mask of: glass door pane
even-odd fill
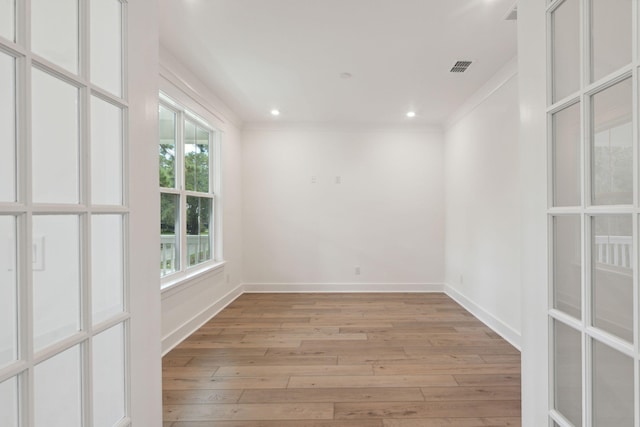
[[[124,326],[120,324],[94,337],[93,346],[93,365],[94,385],[93,389],[94,415],[94,427],[112,427],[125,416],[125,385]]]
[[[81,358],[81,352],[79,346],[75,346],[43,362],[35,367],[34,379],[35,427],[82,427],[82,412],[81,405],[82,401],[80,368]]]
[[[79,93],[77,88],[49,74],[34,68],[32,74],[32,159],[33,181],[33,201],[37,203],[78,203],[79,199],[79,113],[78,109]]]
[[[553,307],[578,319],[581,319],[581,306],[582,302],[581,293],[582,264],[581,257],[581,220],[579,215],[564,215],[553,218]]]
[[[91,42],[91,78],[92,82],[104,89],[118,96],[122,96],[122,4],[120,0],[92,0],[90,4],[91,18],[90,22],[91,34],[90,38]]]
[[[554,395],[555,409],[576,426],[582,426],[582,349],[580,332],[554,319],[553,325],[554,339],[553,367],[554,377]]]
[[[16,262],[17,256],[16,223],[14,216],[0,216],[0,368],[17,359],[17,343],[18,311]]]
[[[34,344],[36,351],[70,336],[80,329],[80,277],[79,220],[77,216],[58,215],[54,216],[33,216],[33,252],[34,256],[33,279]]]
[[[15,0],[0,0],[0,36],[8,39],[12,41],[14,40],[15,30]]]
[[[18,427],[18,416],[19,412],[18,407],[18,387],[17,378],[15,377],[0,383],[0,426],[7,427]]]
[[[553,54],[552,58],[553,70],[553,102],[560,100],[573,93],[577,92],[580,86],[580,9],[579,0],[565,0],[552,14],[551,18],[552,32],[552,50]]]
[[[633,256],[632,219],[631,215],[608,215],[593,217],[593,224],[592,250],[593,286],[592,293],[593,303],[593,325],[633,343]]]
[[[593,345],[593,426],[633,427],[634,423],[634,375],[633,360],[606,345],[594,340]]]
[[[92,215],[92,297],[93,321],[95,325],[123,311],[124,275],[124,260],[123,221],[121,215]]]
[[[0,150],[2,154],[0,157],[0,169],[2,172],[2,178],[0,181],[0,202],[14,202],[16,199],[16,101],[15,58],[0,52]]]
[[[592,166],[592,181],[593,204],[598,205],[614,205],[623,204],[630,205],[633,201],[633,141],[632,118],[632,83],[630,78],[614,85],[593,96],[591,138]]]
[[[580,183],[581,169],[581,157],[580,103],[571,106],[554,114],[552,119],[553,133],[553,194],[554,206],[581,206],[581,187]]]
[[[33,52],[61,67],[75,74],[78,74],[78,50],[79,42],[78,19],[78,0],[31,0],[31,40]]]
[[[592,34],[592,81],[596,81],[630,63],[632,56],[632,0],[591,0],[592,16],[591,30]]]
[[[121,109],[97,97],[92,97],[91,124],[91,135],[92,205],[121,205],[123,201],[122,193],[123,173],[123,132],[122,113]]]

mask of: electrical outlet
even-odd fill
[[[342,179],[341,176],[336,176],[336,184],[340,184],[342,183]]]
[[[461,273],[459,280],[460,284],[463,284],[464,282],[464,277]]]
[[[312,176],[311,178],[311,182],[312,184],[316,184],[317,182],[317,178],[316,176]]]
[[[226,276],[226,282],[227,284],[230,283],[230,276],[228,273]]]
[[[354,273],[355,271],[355,275],[359,275],[361,274],[361,270],[360,266],[355,266]]]

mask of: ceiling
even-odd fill
[[[422,124],[441,124],[494,74],[516,55],[516,22],[504,19],[516,0],[161,0],[161,45],[207,85],[246,123],[270,122],[373,125],[413,123]],[[472,64],[465,73],[456,74],[448,72],[457,60],[472,60]],[[270,115],[272,108],[282,111],[278,118]],[[410,120],[405,114],[412,109],[417,116]],[[340,77],[345,71],[353,76],[347,79]]]

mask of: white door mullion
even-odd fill
[[[30,210],[32,203],[32,182],[31,101],[32,97],[31,84],[32,67],[30,50],[31,46],[31,0],[26,0],[22,2],[16,2],[18,15],[16,21],[17,25],[16,40],[23,45],[26,55],[20,62],[16,70],[17,93],[16,100],[18,106],[17,110],[18,166],[22,168],[18,172],[18,194],[28,211],[17,221],[18,230],[17,247],[18,283],[23,284],[19,288],[19,322],[20,358],[27,363],[27,367],[20,379],[20,419],[25,427],[34,427],[34,397],[33,354],[34,350],[33,321],[33,281],[31,244],[32,240],[32,214]]]

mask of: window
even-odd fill
[[[216,228],[217,176],[218,167],[216,163],[219,132],[214,131],[207,123],[196,115],[186,110],[162,94],[159,109],[159,178],[161,198],[161,248],[160,269],[162,277],[180,277],[179,273],[197,266],[206,266],[220,260],[220,254],[215,251],[217,237],[215,232]]]

